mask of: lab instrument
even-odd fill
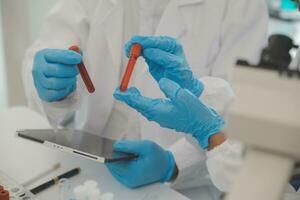
[[[285,191],[290,178],[292,175],[295,163],[300,160],[300,147],[299,143],[300,139],[300,126],[295,124],[287,124],[277,121],[273,121],[269,119],[264,119],[235,114],[231,114],[229,118],[229,126],[226,130],[230,138],[241,141],[246,144],[247,148],[245,152],[244,164],[235,178],[234,183],[228,195],[225,199],[228,200],[254,200],[282,200]]]
[[[120,88],[121,92],[122,92],[126,91],[132,74],[133,70],[137,60],[140,55],[142,50],[142,46],[141,45],[136,43],[137,44],[133,44],[130,50],[129,60],[127,66],[125,73],[121,82]]]
[[[37,200],[37,199],[34,194],[27,190],[20,184],[2,171],[0,171],[0,200],[9,200],[7,199],[14,200]]]
[[[128,160],[135,159],[137,156],[133,154],[114,151],[113,146],[116,141],[109,139],[79,130],[65,129],[60,129],[56,131],[52,129],[36,129],[34,130],[23,130],[17,131],[19,137],[25,138],[35,142],[41,143],[48,147],[78,155],[101,163],[114,162],[124,160]]]
[[[173,155],[170,151],[165,150],[157,144],[152,141],[148,140],[136,141],[124,140],[115,142],[114,149],[117,151],[132,153],[139,155],[137,159],[133,161],[125,161],[121,162],[107,163],[106,165],[114,177],[120,182],[124,185],[130,188],[134,188],[146,185],[157,182],[166,182],[172,179],[175,168],[175,161]]]
[[[79,174],[80,170],[80,168],[75,168],[71,170],[56,177],[36,187],[30,190],[33,194],[37,194],[45,190],[58,183],[60,179],[63,179],[70,178]]]
[[[178,84],[166,78],[162,78],[159,82],[159,86],[160,88],[168,99],[153,99],[142,96],[137,88],[133,87],[123,93],[118,90],[113,94],[116,99],[126,103],[130,106],[135,109],[148,119],[148,120],[157,122],[162,127],[174,129],[179,132],[188,133],[195,137],[203,149],[208,149],[209,139],[211,136],[220,132],[224,126],[224,120],[218,113],[211,108],[208,107],[203,103],[192,93],[186,89],[181,88]]]
[[[79,72],[87,89],[89,93],[91,93],[95,92],[95,88],[91,79],[83,62],[83,61],[77,65],[78,67]],[[68,49],[74,51],[78,53],[81,53],[81,51],[79,47],[75,45],[73,46],[72,46]]]

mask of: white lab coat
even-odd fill
[[[63,0],[61,4],[51,12],[45,21],[40,35],[36,41],[28,50],[24,61],[23,74],[26,93],[30,107],[38,111],[49,118],[52,123],[59,123],[75,112],[74,127],[97,134],[104,134],[108,137],[116,132],[103,133],[109,120],[111,112],[115,103],[112,95],[119,82],[123,67],[121,62],[123,54],[123,26],[123,9],[125,0]],[[183,44],[189,64],[196,76],[201,77],[209,75],[229,79],[237,54],[242,57],[254,62],[258,61],[261,48],[265,45],[265,36],[267,25],[267,16],[266,7],[263,0],[243,0],[170,0],[155,31],[155,35],[167,35],[177,38]],[[80,78],[79,78],[77,91],[60,102],[52,103],[45,103],[40,100],[34,87],[31,73],[34,54],[39,50],[45,48],[67,48],[73,44],[78,44],[84,51],[84,60],[96,88],[96,92],[92,95],[88,95]],[[212,185],[210,177],[207,170],[206,163],[210,158],[193,140],[179,133],[161,128],[154,123],[150,123],[141,117],[129,114],[136,119],[124,122],[120,119],[119,125],[132,122],[139,123],[140,131],[137,136],[127,136],[131,138],[137,137],[144,139],[150,139],[173,152],[177,164],[180,172],[176,181],[171,185],[175,188],[186,188],[203,186],[212,189],[215,194],[215,189]],[[205,91],[201,98],[209,105],[220,111],[224,111],[233,99],[233,94],[227,82],[217,78],[201,78],[205,85]],[[140,63],[141,67],[135,68],[136,80],[132,82],[146,95],[158,98],[161,94],[156,84],[150,76],[147,68]],[[122,137],[114,134],[115,138]]]
[[[211,177],[213,182],[218,189],[224,192],[230,191],[235,176],[243,164],[242,154],[243,148],[242,144],[238,142],[233,142],[228,140],[216,148],[207,153],[209,158],[207,162],[207,166],[209,173],[214,175]],[[287,189],[284,195],[283,200],[300,200],[300,188],[296,191],[291,185],[287,185]],[[289,66],[294,69],[296,68],[300,68],[300,49],[298,49],[297,54]]]

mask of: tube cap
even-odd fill
[[[136,43],[132,45],[130,52],[130,57],[134,57],[136,60],[141,54],[142,48],[143,47],[139,44]]]
[[[9,192],[7,190],[4,190],[0,191],[0,200],[9,200]]]

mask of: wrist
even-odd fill
[[[221,140],[220,138],[221,130],[217,130],[205,133],[202,129],[198,130],[192,134],[195,137],[199,144],[202,149],[206,150],[212,147],[213,146],[214,148],[217,144],[217,140],[219,143],[219,138],[221,142]],[[223,134],[222,135],[223,137]]]
[[[176,180],[179,174],[179,170],[178,167],[176,163],[174,163],[174,167],[173,174],[170,180],[169,181],[169,182],[174,181]]]
[[[209,138],[208,151],[209,151],[222,144],[227,140],[227,137],[224,131],[220,131],[219,133],[215,134],[210,137]]]
[[[178,175],[178,169],[176,164],[175,161],[173,154],[169,151],[167,151],[168,157],[168,162],[169,164],[167,173],[164,179],[163,178],[163,182],[167,182],[172,181],[174,177],[174,173],[177,173]],[[177,177],[176,175],[175,179]]]

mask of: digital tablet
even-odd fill
[[[17,131],[18,136],[29,140],[43,144],[48,147],[67,152],[74,154],[96,161],[103,163],[114,162],[135,159],[139,156],[127,153],[114,151],[113,148],[115,141],[110,139],[105,138],[85,132],[77,130],[67,129],[61,129],[57,130],[49,129],[35,129],[29,130],[21,130]]]

